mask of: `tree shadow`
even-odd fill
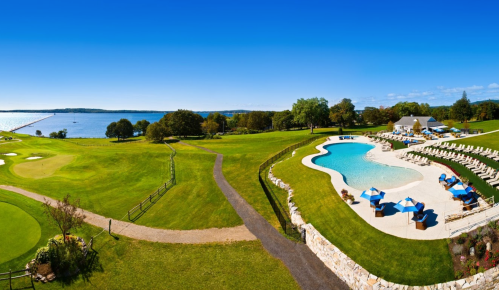
[[[437,225],[438,223],[437,218],[438,214],[435,213],[433,209],[431,209],[424,211],[423,214],[427,214],[428,216],[426,222],[427,227],[432,227]]]
[[[135,138],[128,138],[130,139],[120,140],[116,140],[110,141],[110,143],[119,144],[123,143],[127,143],[140,141],[143,139]]]
[[[395,205],[397,205],[393,202],[389,202],[385,203],[382,204],[385,204],[384,215],[387,216],[392,216],[400,212],[395,208]]]
[[[57,283],[61,288],[68,287],[72,286],[77,280],[82,279],[86,283],[92,284],[90,280],[95,272],[101,272],[99,273],[105,272],[101,262],[97,250],[90,250],[89,251],[85,259],[84,265],[80,267],[78,272],[70,275],[66,273],[62,275],[57,275],[57,279],[51,283]]]

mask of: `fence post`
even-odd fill
[[[128,211],[128,218],[130,221],[130,211]]]
[[[13,270],[9,269],[9,286],[11,290],[12,290],[11,279],[12,279],[11,275],[12,277],[12,271]]]
[[[109,235],[111,235],[111,223],[112,219],[110,219],[109,222]]]

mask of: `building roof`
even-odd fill
[[[402,126],[408,126],[412,127],[417,119],[423,127],[429,128],[434,127],[443,126],[445,125],[435,120],[433,117],[429,116],[405,116],[395,123],[395,125]]]

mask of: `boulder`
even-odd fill
[[[491,244],[489,241],[486,245],[486,249],[487,251],[491,251]]]
[[[53,282],[51,281],[55,280],[56,277],[54,273],[51,273],[46,276],[48,277],[46,277],[49,282]]]

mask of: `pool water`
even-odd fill
[[[329,152],[327,154],[315,157],[312,161],[314,164],[337,171],[342,174],[345,183],[354,188],[361,190],[365,190],[374,187],[381,190],[400,187],[415,181],[422,180],[423,176],[419,172],[415,170],[399,167],[385,165],[372,161],[367,158],[367,152],[376,146],[360,143],[342,143],[328,145],[323,147]]]

